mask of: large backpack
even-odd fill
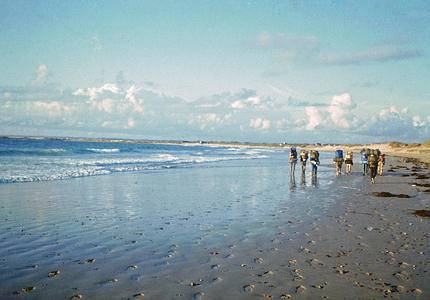
[[[375,164],[377,161],[377,157],[373,151],[372,152],[368,158],[369,165],[370,164]]]
[[[296,148],[291,148],[290,151],[290,157],[294,158],[295,160],[297,157],[297,152]]]
[[[346,159],[352,160],[353,158],[353,152],[352,151],[348,151],[346,155]]]
[[[363,149],[361,152],[361,159],[363,162],[367,162],[368,160],[368,156],[367,151]]]
[[[300,151],[300,155],[302,159],[303,160],[307,160],[308,158],[308,151],[304,150],[302,150]]]
[[[314,150],[311,150],[310,155],[311,160],[318,160],[319,158],[319,152]]]

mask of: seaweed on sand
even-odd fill
[[[416,216],[423,217],[430,217],[430,210],[416,210],[412,213],[415,214]]]
[[[389,197],[406,198],[410,198],[412,197],[406,194],[393,194],[389,192],[373,192],[372,195],[376,197]]]

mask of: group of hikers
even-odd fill
[[[302,173],[305,173],[307,160],[309,159],[312,166],[312,175],[316,177],[318,167],[320,163],[319,158],[319,152],[315,150],[308,151],[303,149],[300,152],[300,158]],[[297,149],[293,147],[293,148],[290,149],[289,162],[290,160],[290,174],[293,174],[294,171],[298,160]]]
[[[363,176],[368,175],[370,170],[371,183],[375,183],[376,174],[382,176],[383,170],[385,163],[385,154],[382,154],[379,149],[362,149],[360,152],[360,162],[363,166]],[[305,174],[307,160],[309,159],[312,166],[312,176],[316,176],[318,167],[320,163],[319,158],[319,152],[315,150],[311,150],[309,151],[302,149],[298,156],[297,149],[293,147],[290,151],[289,159],[290,163],[290,174],[294,174],[295,168],[299,159],[301,164],[302,174]],[[334,161],[336,168],[336,175],[341,175],[342,165],[345,162],[345,174],[351,174],[353,163],[353,151],[347,151],[345,157],[343,150],[336,150],[335,153]]]

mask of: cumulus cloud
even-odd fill
[[[35,78],[32,82],[33,85],[37,85],[44,84],[49,73],[48,68],[45,64],[41,64],[36,68],[35,75],[36,76]]]
[[[189,125],[196,125],[202,130],[214,130],[217,128],[216,127],[228,125],[231,120],[232,115],[230,114],[223,114],[209,113],[205,113],[203,114],[199,114],[195,116],[192,117],[188,122]]]
[[[420,57],[424,55],[424,52],[420,49],[412,49],[395,46],[388,45],[386,46],[381,46],[368,49],[364,51],[358,52],[347,53],[339,54],[322,54],[318,56],[317,61],[318,63],[328,65],[354,65],[370,63],[380,63],[384,62],[405,60]]]
[[[245,98],[247,99],[236,100],[230,104],[233,109],[243,109],[251,106],[258,107],[262,105],[262,101],[260,97],[256,95]]]
[[[32,102],[32,107],[35,109],[47,114],[51,117],[54,116],[60,116],[64,114],[68,114],[73,112],[74,108],[61,102],[57,101],[34,101],[36,102]]]
[[[111,83],[107,83],[98,87],[80,88],[73,92],[73,95],[78,96],[83,96],[88,97],[90,105],[100,111],[108,113],[120,112],[121,113],[132,112],[144,116],[143,99],[138,96],[142,88],[132,85],[126,89],[123,89],[116,84]]]
[[[249,127],[254,128],[252,129],[266,130],[270,129],[271,125],[271,121],[265,118],[259,117],[255,118],[253,118],[250,120]]]
[[[425,118],[418,115],[412,115],[407,108],[399,108],[394,106],[393,106],[380,110],[378,114],[374,115],[363,127],[361,131],[365,134],[396,139],[400,138],[406,140],[411,140],[428,136],[430,132],[430,115]]]
[[[357,125],[359,121],[357,117],[352,111],[356,106],[351,97],[350,93],[346,93],[339,95],[335,95],[328,106],[323,107],[309,106],[305,107],[305,113],[307,119],[305,123],[305,128],[309,130],[329,128],[336,128],[349,129],[353,125]]]

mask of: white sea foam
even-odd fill
[[[87,157],[89,156],[77,154],[65,156],[37,156],[3,157],[0,161],[0,183],[40,181],[46,181],[107,174],[118,172],[126,172],[141,171],[159,169],[167,169],[188,166],[195,164],[214,163],[223,161],[259,159],[268,157],[257,151],[248,148],[244,151],[230,152],[225,149],[218,149],[211,151],[168,151],[156,153],[152,149],[147,151],[149,153],[141,152],[122,153],[119,148],[84,148],[85,150],[100,153],[100,155]],[[50,148],[49,151],[55,151],[62,152],[67,150],[57,148]]]
[[[91,152],[100,153],[115,153],[120,152],[120,149],[116,148],[101,148],[103,149],[95,148],[87,148],[86,150]]]

